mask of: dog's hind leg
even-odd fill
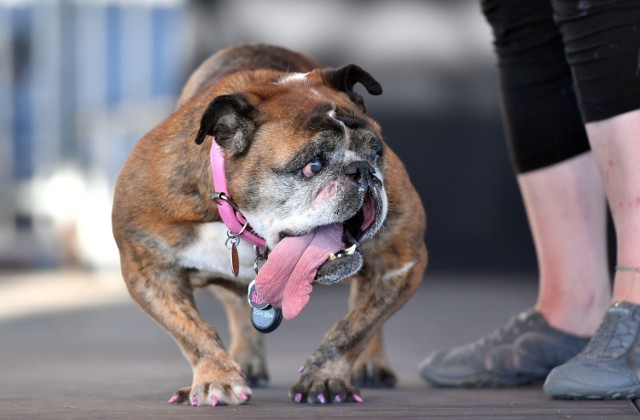
[[[381,326],[367,344],[364,350],[360,355],[354,364],[352,371],[352,385],[365,388],[390,388],[396,386],[397,378],[388,361],[385,353],[382,336],[382,328]]]
[[[266,386],[269,381],[269,377],[266,364],[265,353],[265,347],[262,334],[255,329],[250,320],[250,307],[248,304],[246,296],[239,296],[238,294],[218,286],[207,287],[224,305],[228,318],[231,335],[231,340],[229,351],[233,358],[239,363],[248,383],[252,386]]]
[[[389,388],[395,386],[397,380],[396,376],[391,367],[386,356],[382,334],[382,325],[377,330],[355,362],[352,371],[352,383],[354,386],[367,388]],[[366,276],[356,276],[351,283],[351,290],[349,300],[349,308],[352,309],[358,306],[361,300],[375,283]]]

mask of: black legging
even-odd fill
[[[482,0],[482,10],[493,29],[495,50],[498,58],[504,122],[513,162],[517,172],[522,173],[557,163],[590,149],[583,124],[608,118],[640,108],[640,0]]]

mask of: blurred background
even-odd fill
[[[370,114],[381,122],[386,140],[404,161],[422,197],[428,216],[427,244],[430,251],[430,270],[446,272],[535,272],[534,252],[503,137],[490,30],[481,14],[478,2],[466,0],[190,0],[0,0],[0,270],[79,268],[93,270],[118,269],[118,257],[109,222],[115,178],[136,141],[171,112],[179,92],[190,71],[216,49],[242,42],[272,43],[304,52],[329,67],[355,63],[369,71],[385,87],[383,96],[365,98]]]

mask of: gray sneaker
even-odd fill
[[[428,382],[435,386],[452,387],[498,387],[522,385],[544,380],[551,369],[567,361],[587,345],[588,339],[567,334],[550,326],[541,314],[532,308],[510,319],[506,325],[496,330],[491,334],[472,343],[449,350],[434,352],[424,360],[420,366],[420,374]]]
[[[640,333],[640,306],[626,302],[619,302],[610,306],[598,330],[585,349],[566,363],[552,370],[544,385],[544,392],[553,398],[578,399],[634,399],[640,397]]]

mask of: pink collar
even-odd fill
[[[223,222],[231,233],[238,236],[254,245],[261,247],[266,247],[265,240],[253,232],[245,217],[242,214],[232,200],[227,188],[226,171],[226,167],[223,153],[221,148],[212,137],[212,144],[210,153],[214,190],[215,188],[214,198],[218,206],[218,210]]]

